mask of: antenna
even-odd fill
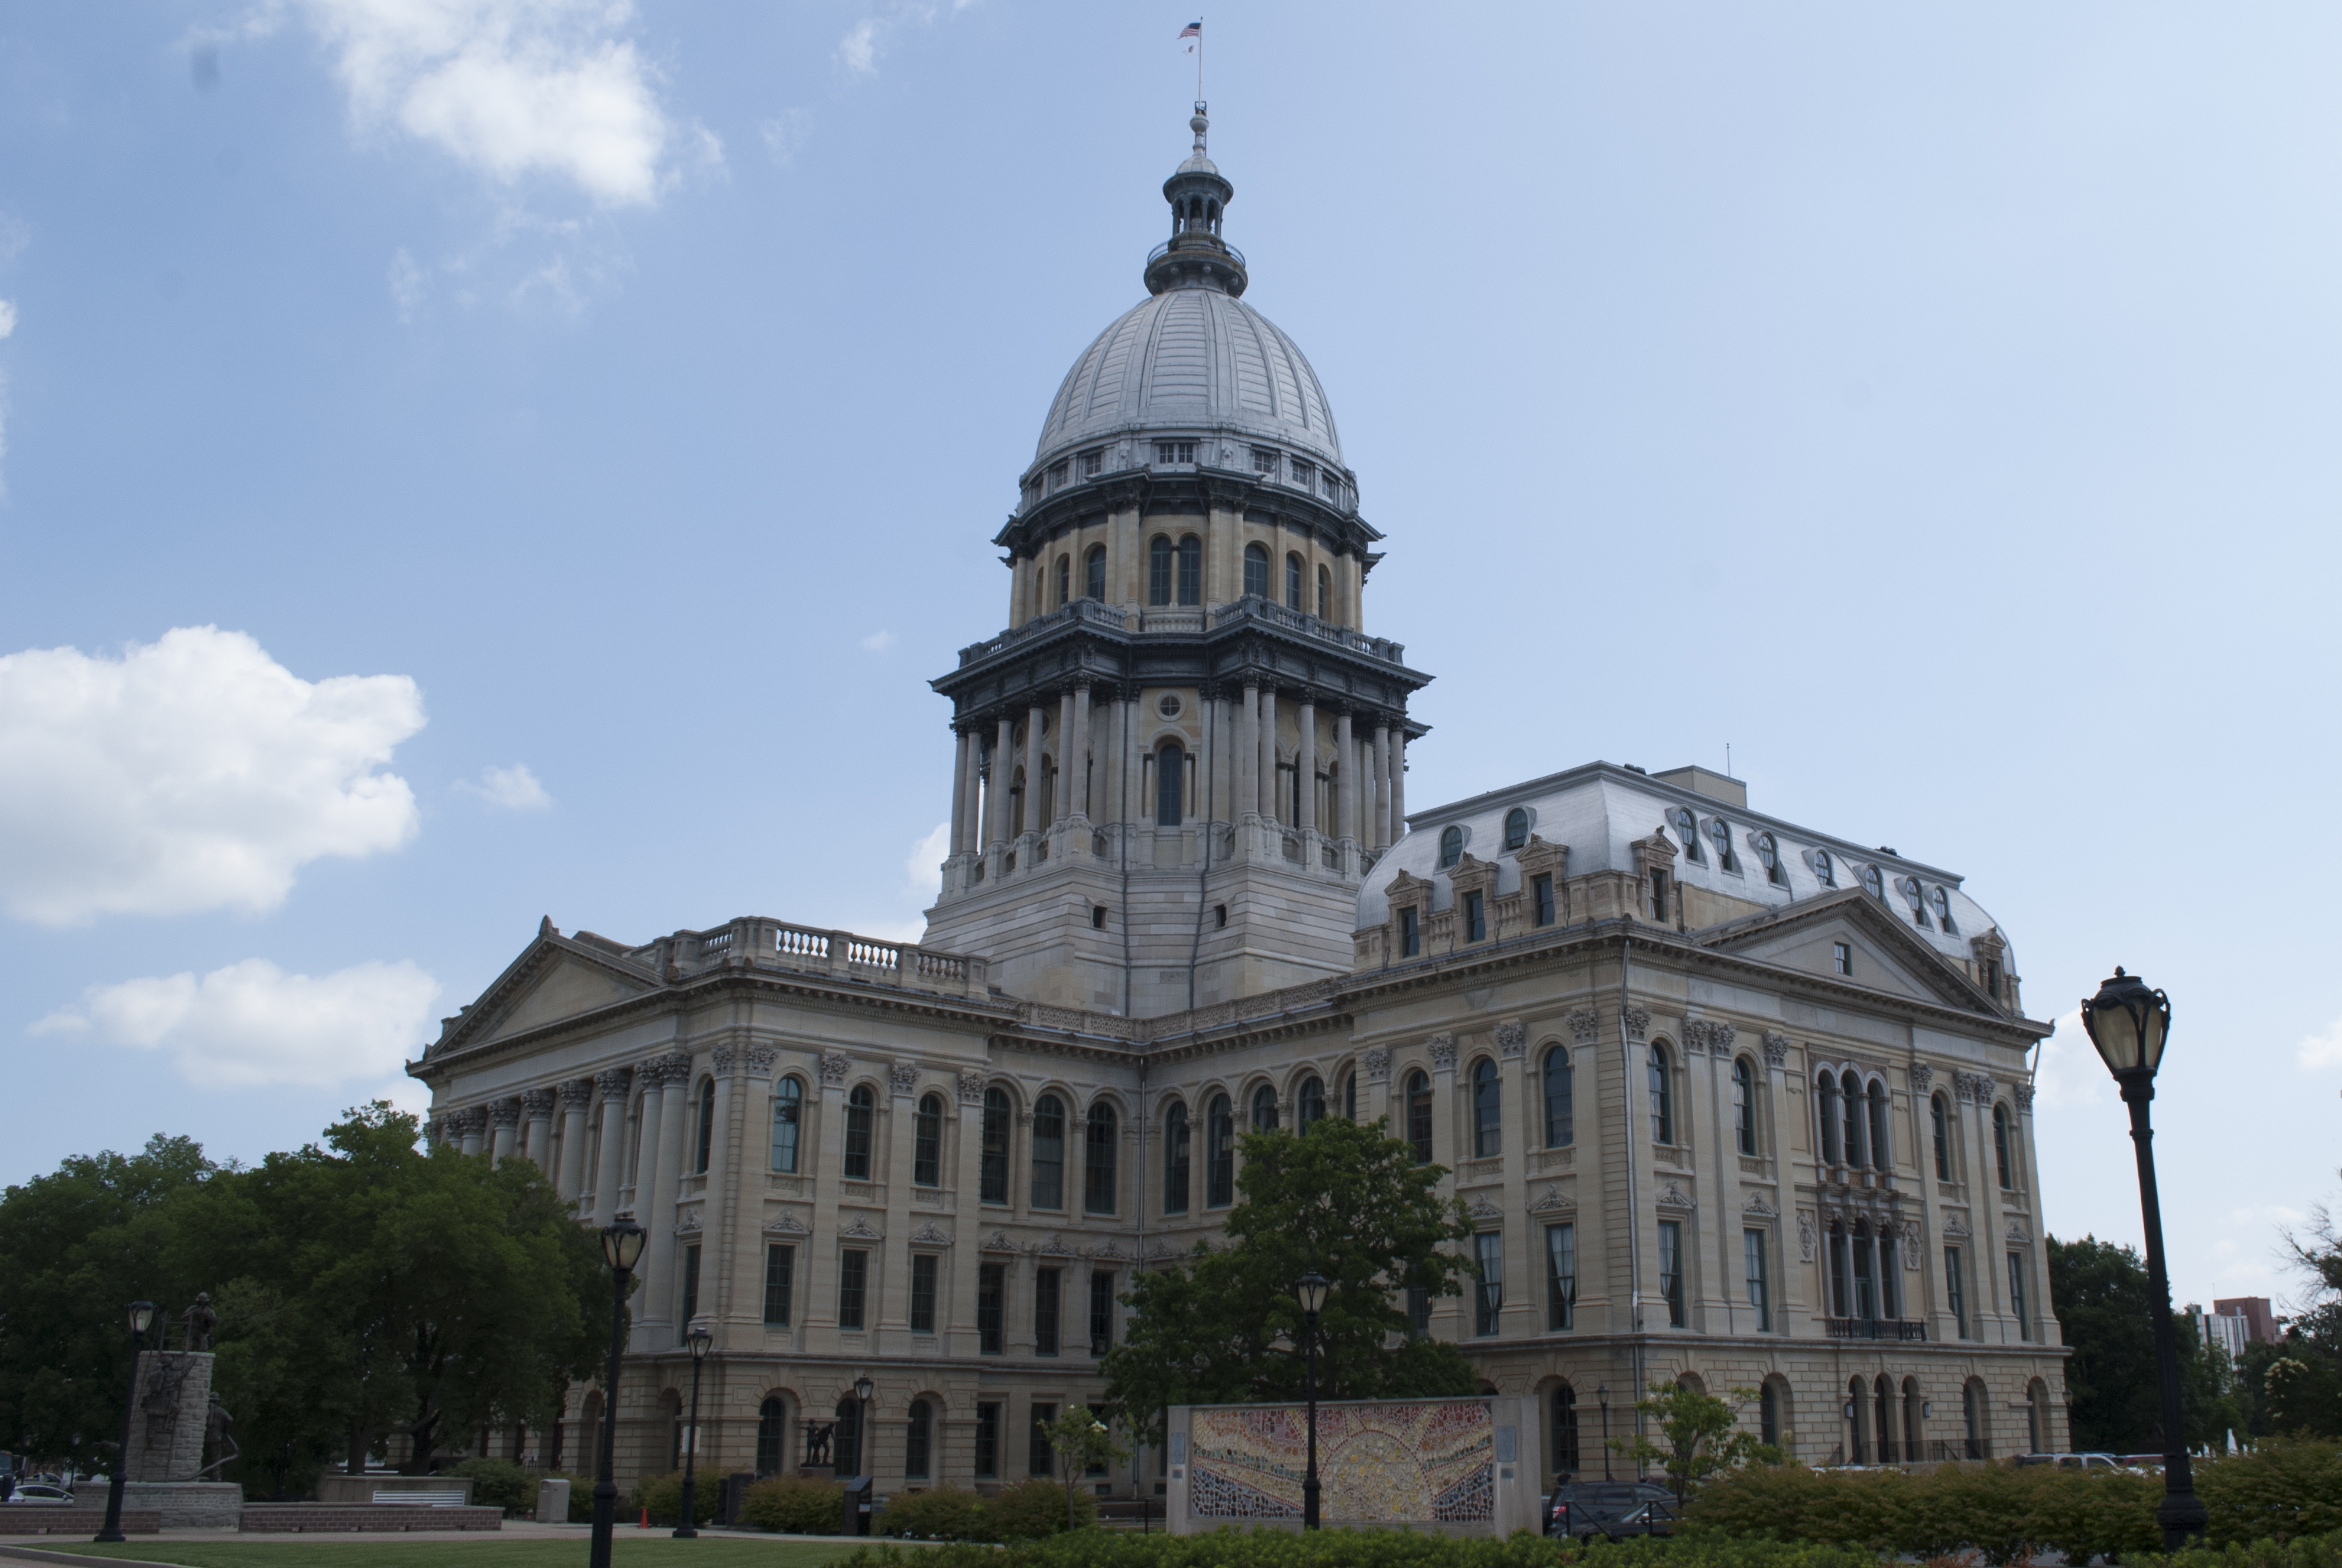
[[[1731,744],[1727,741],[1726,745],[1726,774],[1727,777],[1732,777],[1731,751]]]

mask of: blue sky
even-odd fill
[[[989,544],[1064,368],[1140,290],[1194,86],[1176,11],[1016,3],[675,5],[646,0],[330,0],[72,6],[0,3],[0,1063],[9,1084],[0,1181],[168,1129],[245,1159],[315,1134],[509,963],[544,915],[632,941],[747,914],[913,935],[946,808],[947,715],[924,682],[1003,621],[1007,577]],[[1249,6],[1206,14],[1214,141],[1257,304],[1313,357],[1388,555],[1370,584],[1368,623],[1434,674],[1407,795],[1417,808],[1586,760],[1735,765],[1761,809],[1957,869],[2012,938],[2030,1014],[2059,1018],[2119,962],[2174,994],[2159,1142],[2180,1299],[2283,1289],[2277,1228],[2336,1192],[2342,1032],[2322,914],[2335,884],[2337,254],[2335,12],[2127,5]],[[2045,1053],[2038,1111],[2051,1229],[2137,1237],[2123,1113],[2068,1024]]]

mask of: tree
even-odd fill
[[[1410,1288],[1436,1296],[1457,1294],[1474,1265],[1445,1247],[1474,1233],[1462,1204],[1439,1197],[1444,1167],[1416,1164],[1410,1144],[1388,1137],[1384,1121],[1366,1125],[1326,1116],[1300,1135],[1283,1129],[1244,1136],[1237,1203],[1228,1212],[1222,1244],[1200,1243],[1186,1261],[1137,1276],[1122,1299],[1134,1312],[1126,1340],[1104,1359],[1109,1410],[1144,1442],[1161,1441],[1163,1411],[1172,1404],[1298,1399],[1304,1393],[1303,1326],[1295,1284],[1314,1268],[1330,1286],[1319,1325],[1318,1395],[1324,1400],[1470,1394],[1478,1382],[1456,1345],[1416,1336],[1399,1303]]]
[[[2153,1313],[2157,1308],[2144,1260],[2133,1248],[2087,1235],[2077,1242],[2047,1241],[2051,1296],[2070,1352],[2066,1369],[2074,1449],[2121,1453],[2152,1452],[2162,1445],[2160,1377],[2154,1342]],[[2218,1443],[2242,1420],[2224,1357],[2209,1353],[2193,1320],[2175,1313],[2186,1442],[2195,1446]]]
[[[1078,1479],[1094,1466],[1112,1464],[1129,1458],[1131,1451],[1116,1441],[1105,1422],[1086,1406],[1073,1405],[1041,1428],[1061,1469],[1066,1493],[1067,1530],[1076,1530],[1076,1488]]]
[[[1754,1388],[1732,1388],[1735,1404],[1684,1384],[1654,1382],[1635,1410],[1657,1423],[1666,1443],[1654,1443],[1646,1432],[1611,1438],[1610,1447],[1644,1467],[1657,1463],[1668,1475],[1680,1506],[1692,1485],[1712,1474],[1752,1463],[1782,1463],[1785,1455],[1736,1425],[1738,1410],[1759,1396]]]

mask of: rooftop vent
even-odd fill
[[[1747,808],[1746,783],[1695,765],[1670,770],[1653,775],[1659,780],[1740,809]]]

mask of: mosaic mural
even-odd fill
[[[1485,1401],[1426,1401],[1325,1404],[1316,1413],[1322,1516],[1327,1521],[1386,1523],[1492,1522],[1494,1515],[1494,1431],[1490,1408]],[[1306,1412],[1303,1406],[1198,1408],[1191,1414],[1189,1435],[1189,1510],[1198,1518],[1263,1520],[1300,1518],[1306,1463]]]

